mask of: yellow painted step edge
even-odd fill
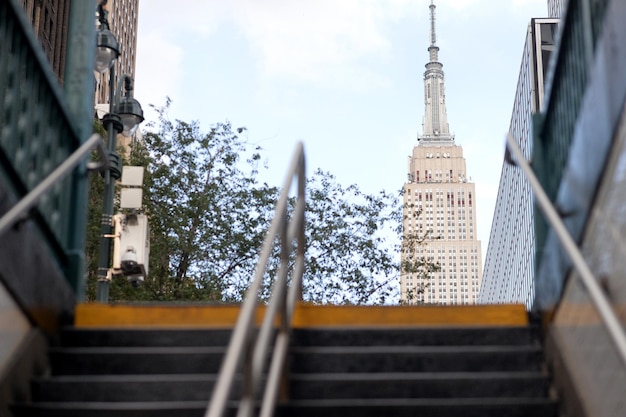
[[[215,328],[232,328],[236,322],[240,309],[240,305],[122,305],[94,304],[80,304],[76,305],[74,325],[80,328],[103,327],[192,327]],[[258,306],[256,321],[260,325],[265,310],[264,306]]]
[[[294,328],[316,327],[414,327],[437,326],[528,326],[528,317],[523,304],[496,305],[441,306],[323,306],[299,303],[296,308],[292,322]],[[75,326],[80,328],[99,327],[183,327],[228,328],[234,326],[240,309],[240,305],[128,305],[78,304],[75,313]],[[256,317],[257,326],[261,323],[265,307],[258,306]]]
[[[443,326],[528,326],[528,316],[524,305],[519,304],[501,305],[432,306],[319,306],[300,304],[294,313],[292,324],[294,328],[305,327],[380,327]]]

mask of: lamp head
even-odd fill
[[[98,30],[96,35],[97,39],[96,62],[96,71],[103,73],[109,70],[119,55],[119,47],[115,37],[110,30],[102,28]]]
[[[144,120],[143,111],[139,102],[132,97],[123,97],[120,101],[115,110],[115,113],[121,117],[123,128],[122,134],[127,137],[132,135],[136,130],[139,124]]]
[[[139,102],[132,97],[133,86],[133,82],[131,77],[127,75],[124,75],[124,84],[125,92],[124,97],[122,97],[115,107],[114,112],[120,116],[124,127],[123,128],[122,134],[128,137],[133,134],[140,123],[144,120],[143,111]]]

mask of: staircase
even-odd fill
[[[510,416],[556,417],[556,402],[548,398],[549,381],[542,369],[542,349],[529,327],[484,328],[464,328],[371,329],[299,329],[294,331],[292,354],[290,360],[290,404],[279,408],[279,416],[371,417],[412,416],[416,415],[449,417]]]
[[[111,416],[119,417],[152,416],[184,417],[189,416],[203,416],[230,336],[230,330],[120,329],[67,329],[61,332],[61,346],[50,349],[51,376],[32,380],[32,403],[15,405],[13,409],[16,417],[37,416],[62,417],[88,417]]]
[[[542,367],[543,356],[537,333],[527,325],[487,325],[476,315],[446,307],[438,314],[422,309],[332,308],[296,308],[289,360],[289,402],[278,407],[275,416],[378,417],[403,416],[510,416],[557,417],[557,403],[549,397],[549,381]],[[69,328],[62,331],[60,346],[50,349],[51,374],[32,381],[32,402],[13,405],[14,416],[94,416],[203,416],[230,336],[229,328],[190,328],[157,328],[147,320],[142,327],[116,327],[115,323],[103,326]],[[456,321],[448,314],[452,311],[459,311]],[[235,400],[226,414],[234,415]],[[237,398],[240,382],[231,399]],[[433,325],[432,320],[449,323]],[[214,312],[206,315],[216,321]],[[125,318],[141,315],[121,314]],[[164,315],[171,321],[172,313]],[[407,321],[418,325],[406,326]]]

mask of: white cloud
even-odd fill
[[[145,13],[151,15],[146,20],[165,22],[161,26],[154,28],[170,39],[176,33],[185,33],[189,36],[210,37],[221,25],[229,25],[238,29],[249,42],[250,52],[256,57],[263,76],[310,83],[359,89],[368,86],[386,86],[389,82],[384,74],[378,74],[367,69],[365,60],[384,60],[391,46],[385,34],[385,25],[408,14],[425,13],[427,9],[409,0],[344,0],[340,1],[330,0],[234,0],[227,2],[217,0],[201,2],[186,0],[176,1],[153,0],[143,3],[140,16]],[[143,45],[148,41],[142,39]]]
[[[440,0],[435,2],[435,5],[439,6],[440,5],[444,5],[453,10],[458,12],[461,11],[466,11],[471,8],[475,7],[480,3],[486,3],[485,0]],[[500,1],[502,0],[497,0]]]
[[[344,0],[340,2],[330,0],[306,1],[290,1],[278,0],[262,2],[250,0],[241,0],[236,7],[238,11],[233,16],[233,20],[251,42],[251,50],[257,55],[263,75],[327,85],[360,88],[371,85],[387,85],[388,81],[383,74],[377,74],[366,68],[362,61],[369,59],[383,59],[391,46],[383,31],[383,23],[389,18],[397,18],[406,2],[396,1],[390,6],[379,1]]]
[[[160,31],[150,31],[141,34],[142,40],[138,45],[138,54],[142,57],[137,61],[135,81],[135,96],[141,103],[147,120],[156,120],[150,109],[149,104],[160,106],[164,104],[167,96],[174,98],[178,96],[181,86],[183,74],[183,61],[184,55],[183,48],[171,42]]]

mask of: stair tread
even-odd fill
[[[62,346],[72,347],[104,346],[113,347],[118,346],[122,347],[158,346],[164,347],[171,346],[226,346],[229,342],[232,331],[228,329],[219,330],[197,329],[165,329],[129,328],[124,329],[116,328],[88,329],[64,328],[61,333]]]
[[[184,382],[193,381],[215,381],[217,378],[217,374],[90,374],[86,375],[57,375],[33,378],[33,382],[79,382],[83,383],[98,382],[176,382],[180,381]]]
[[[417,413],[449,417],[464,416],[479,417],[509,415],[517,417],[553,417],[556,413],[556,400],[548,398],[549,378],[541,369],[542,348],[534,328],[528,327],[398,327],[386,328],[375,327],[294,328],[287,360],[290,371],[291,402],[277,408],[275,416],[346,417],[412,417]],[[61,345],[49,349],[52,375],[32,379],[32,403],[15,404],[16,416],[58,417],[79,416],[164,417],[173,415],[191,417],[204,416],[231,334],[231,329],[213,330],[209,329],[67,328],[61,332]],[[242,375],[238,373],[230,398],[227,415],[233,415],[241,390]]]
[[[331,399],[312,399],[292,400],[285,406],[319,406],[321,405],[329,407],[364,406],[408,406],[431,405],[443,406],[450,405],[465,405],[469,406],[476,405],[506,405],[529,404],[555,404],[557,400],[541,397],[478,397],[470,398],[457,397],[453,398],[383,398]]]
[[[530,404],[554,404],[556,399],[537,397],[492,397],[456,398],[394,398],[320,399],[302,399],[289,401],[288,406],[313,406],[318,405],[333,406],[368,406],[387,405],[394,406],[417,405],[470,405],[496,404],[501,405]],[[208,401],[127,401],[121,402],[105,401],[101,402],[87,401],[63,401],[27,403],[20,404],[19,406],[48,408],[59,409],[71,407],[90,409],[140,409],[189,408],[206,407],[208,403]]]
[[[461,344],[474,345],[486,345],[493,344],[514,345],[525,344],[537,339],[535,332],[530,327],[504,327],[500,328],[486,327],[461,327],[439,328],[428,327],[416,328],[404,328],[400,327],[388,328],[356,328],[352,327],[330,328],[318,328],[293,329],[292,339],[296,345],[300,343],[326,345],[326,344],[341,345],[378,345],[390,342],[395,345],[411,344],[428,345],[457,345]]]
[[[477,398],[431,399],[383,399],[379,400],[365,399],[346,400],[342,399],[316,400],[297,400],[285,405],[279,405],[274,413],[275,417],[288,417],[296,415],[302,417],[318,417],[322,415],[330,417],[413,417],[420,415],[447,417],[499,417],[503,416],[512,417],[557,417],[558,403],[554,400],[542,398],[483,398]]]
[[[109,346],[111,347],[57,347],[48,349],[51,354],[139,354],[223,354],[226,349],[225,347],[203,346],[171,346],[163,347],[143,346],[139,347],[135,346],[129,347]]]
[[[341,354],[370,354],[374,353],[397,354],[403,354],[407,353],[411,354],[418,353],[436,354],[447,353],[474,353],[509,352],[541,352],[541,347],[537,345],[511,346],[494,345],[488,346],[473,346],[468,346],[318,346],[306,347],[298,346],[291,349],[292,353],[310,353]]]
[[[208,402],[208,397],[206,401],[142,401],[114,402],[110,401],[102,402],[95,402],[91,401],[81,402],[41,402],[21,404],[17,407],[41,408],[48,409],[57,409],[78,408],[88,410],[109,410],[113,411],[118,410],[153,410],[176,409],[186,408],[193,409],[201,408],[206,409]]]
[[[290,379],[295,380],[309,381],[330,380],[361,381],[408,380],[477,380],[500,379],[544,379],[548,377],[539,371],[505,371],[503,372],[391,372],[369,373],[294,373],[290,374]]]
[[[534,378],[548,378],[545,374],[539,371],[490,371],[486,372],[389,372],[371,373],[367,372],[341,373],[292,373],[289,378],[303,380],[319,380],[332,379],[357,380],[428,380],[435,379],[439,380],[462,379],[511,379]],[[91,374],[87,375],[57,375],[32,378],[36,382],[46,382],[50,381],[67,382],[123,382],[186,381],[213,381],[217,379],[217,374]]]

